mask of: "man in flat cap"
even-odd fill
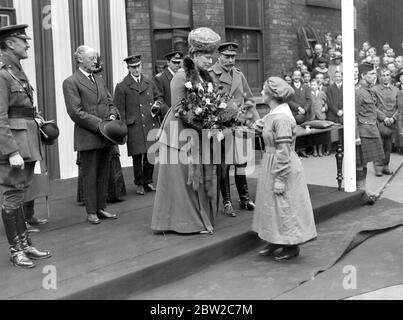
[[[356,96],[355,100],[356,106],[356,143],[357,147],[356,170],[357,190],[365,190],[363,197],[363,204],[372,204],[376,201],[376,196],[370,195],[366,192],[367,163],[372,162],[383,161],[385,157],[383,149],[381,137],[377,124],[377,105],[378,101],[373,89],[377,76],[373,63],[365,63],[359,65],[359,75],[361,79],[360,83],[356,88]]]
[[[167,62],[167,64],[163,71],[155,76],[154,80],[157,88],[163,96],[163,100],[168,107],[171,108],[171,95],[170,84],[173,77],[180,68],[181,68],[183,60],[183,53],[178,51],[174,51],[165,55]]]
[[[155,141],[148,138],[149,132],[159,128],[159,118],[169,109],[163,101],[160,93],[155,84],[142,74],[142,63],[140,54],[135,54],[123,60],[127,63],[129,74],[116,86],[114,102],[120,112],[122,119],[128,126],[128,139],[127,143],[128,151],[128,155],[132,157],[133,161],[134,182],[137,187],[136,193],[140,195],[144,195],[145,191],[152,192],[156,190],[153,184],[153,178],[154,166],[148,157],[148,151]]]
[[[233,42],[221,43],[218,49],[219,56],[218,60],[209,71],[210,76],[214,79],[215,83],[223,85],[226,91],[242,104],[247,103],[250,105],[249,113],[251,118],[255,119],[259,119],[251,90],[244,75],[239,69],[235,68],[235,64],[237,52],[239,45]],[[240,208],[252,211],[255,209],[255,205],[250,198],[246,176],[246,163],[235,164],[235,180],[240,199]],[[233,208],[231,198],[229,177],[230,165],[221,165],[221,192],[223,197],[224,209],[224,213],[230,217],[237,217]]]
[[[118,109],[114,106],[112,97],[107,88],[103,78],[93,73],[97,70],[98,54],[93,48],[86,46],[79,46],[74,54],[74,57],[78,67],[74,74],[68,78],[63,83],[63,90],[67,112],[75,124],[74,131],[74,150],[79,153],[83,175],[83,191],[88,223],[96,225],[100,223],[100,219],[117,219],[117,215],[110,213],[105,210],[107,206],[106,202],[107,198],[110,155],[114,144],[102,136],[99,129],[101,123],[107,120],[114,120],[119,119],[119,114]]]
[[[5,232],[10,246],[11,254],[10,261],[14,266],[27,269],[36,267],[32,260],[46,259],[51,256],[49,252],[42,252],[33,247],[26,226],[22,208],[24,199],[24,193],[29,187],[33,178],[35,163],[42,160],[44,151],[40,136],[39,125],[43,124],[43,119],[38,118],[33,102],[33,90],[19,61],[29,58],[27,52],[30,47],[26,40],[30,40],[25,31],[28,25],[14,25],[0,28],[0,47],[2,54],[0,58],[0,184],[2,188],[3,198],[1,209]]]

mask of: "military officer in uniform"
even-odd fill
[[[154,143],[154,139],[148,139],[149,132],[154,129],[155,134],[160,125],[159,119],[168,109],[154,83],[142,74],[142,63],[140,54],[135,54],[123,60],[127,63],[129,74],[116,86],[114,103],[119,110],[123,121],[126,122],[128,129],[128,139],[127,143],[128,151],[128,155],[133,158],[134,182],[137,187],[136,193],[140,195],[144,195],[145,191],[150,192],[157,191],[153,184],[153,177],[154,165],[149,159],[147,154],[149,149]]]
[[[163,100],[168,107],[171,108],[171,93],[170,84],[173,77],[176,73],[181,67],[183,59],[183,53],[178,51],[174,51],[165,55],[167,62],[167,64],[163,71],[155,76],[154,81],[155,79],[155,84],[157,88],[163,96]]]
[[[26,226],[22,208],[25,192],[30,185],[34,172],[35,163],[43,159],[44,151],[40,136],[39,126],[43,124],[43,119],[39,117],[33,104],[33,91],[19,61],[29,58],[27,52],[30,47],[27,40],[30,40],[25,31],[28,25],[13,25],[0,28],[0,48],[2,52],[0,59],[0,184],[3,192],[2,215],[6,235],[10,245],[11,255],[10,260],[13,266],[27,269],[35,267],[33,260],[45,259],[51,256],[49,252],[42,252],[33,247]]]
[[[218,60],[209,71],[210,75],[217,84],[223,85],[226,91],[242,103],[247,103],[251,106],[248,112],[252,121],[259,119],[251,90],[244,75],[239,69],[235,68],[235,63],[238,47],[238,43],[229,42],[221,44],[218,48],[219,55]],[[240,199],[240,208],[252,211],[255,209],[255,205],[250,198],[248,188],[245,170],[246,170],[246,163],[235,165],[235,180]],[[236,217],[236,214],[233,208],[231,200],[229,176],[230,165],[221,165],[221,191],[223,198],[224,208],[224,212],[227,216]]]

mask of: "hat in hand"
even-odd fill
[[[105,120],[100,123],[99,128],[100,131],[103,136],[108,140],[114,144],[124,145],[126,142],[126,137],[128,133],[128,130],[126,125],[123,121],[119,120]]]

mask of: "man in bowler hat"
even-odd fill
[[[241,71],[235,67],[236,56],[239,45],[233,42],[222,43],[218,48],[219,55],[218,60],[209,71],[210,76],[214,79],[214,82],[224,86],[225,90],[237,100],[244,104],[246,102],[250,104],[250,108],[248,112],[253,119],[259,119],[253,99],[253,95],[245,77]],[[235,180],[240,200],[240,208],[252,211],[255,209],[255,205],[250,198],[246,176],[246,163],[235,164]],[[223,197],[224,213],[230,217],[237,217],[233,208],[231,200],[229,176],[230,165],[224,164],[221,167],[221,192]]]
[[[171,105],[171,93],[170,84],[172,79],[178,70],[181,68],[183,60],[183,53],[178,51],[174,51],[165,55],[167,62],[166,68],[160,73],[156,75],[154,79],[155,81],[155,85],[162,95],[165,103],[170,109]]]
[[[106,120],[115,120],[119,118],[119,114],[118,109],[114,106],[112,97],[107,88],[105,83],[102,78],[94,73],[97,68],[97,64],[98,54],[94,49],[87,46],[80,46],[73,55],[79,68],[68,78],[63,83],[63,89],[67,112],[75,124],[74,131],[74,150],[80,153],[81,162],[83,173],[83,191],[88,223],[96,225],[100,223],[100,219],[117,219],[117,215],[106,211],[106,205],[109,171],[110,165],[109,165],[111,149],[114,143],[105,138],[100,131],[100,125]]]
[[[135,54],[123,60],[127,63],[129,74],[116,86],[114,102],[120,112],[122,119],[126,124],[128,128],[128,139],[127,143],[128,151],[128,155],[132,157],[133,161],[134,183],[137,187],[136,192],[139,195],[145,195],[145,192],[153,192],[157,190],[152,183],[153,179],[154,165],[148,156],[148,151],[155,142],[155,140],[148,137],[153,129],[156,135],[159,127],[159,119],[168,109],[166,105],[162,100],[161,95],[155,84],[142,74],[142,67],[141,54]]]
[[[33,90],[19,61],[29,58],[27,52],[30,47],[27,41],[31,39],[26,33],[27,25],[13,25],[0,28],[0,47],[2,54],[0,58],[0,186],[2,187],[3,201],[1,206],[2,218],[11,253],[10,262],[16,267],[29,269],[35,267],[34,261],[51,257],[49,252],[42,252],[33,247],[26,226],[22,208],[24,199],[24,193],[30,186],[34,173],[35,163],[42,160],[44,153],[39,131],[39,126],[43,124],[43,119],[39,117],[33,104]]]

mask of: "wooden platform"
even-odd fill
[[[125,169],[128,194],[124,201],[110,206],[110,211],[119,214],[120,218],[115,221],[104,221],[99,227],[85,223],[85,208],[75,202],[76,186],[76,179],[52,182],[51,223],[41,228],[41,233],[33,235],[34,245],[41,249],[50,250],[53,255],[52,259],[37,262],[37,268],[30,270],[22,270],[11,267],[8,261],[8,245],[4,236],[0,238],[0,299],[123,299],[134,292],[149,289],[200,270],[213,263],[230,258],[260,245],[260,240],[251,231],[252,212],[240,211],[238,218],[217,217],[214,235],[181,235],[175,234],[155,235],[150,231],[150,226],[154,197],[152,192],[143,197],[136,195],[134,187],[131,183],[131,169]],[[359,205],[360,194],[347,194],[330,187],[309,186],[317,222]],[[43,282],[47,274],[43,273],[46,266],[53,266],[57,272],[57,290],[47,290],[43,288]],[[38,216],[44,216],[46,211],[43,201],[37,201]],[[250,190],[256,190],[256,179],[249,179]],[[0,233],[4,235],[4,227],[0,226]],[[233,196],[237,194],[234,189]]]

